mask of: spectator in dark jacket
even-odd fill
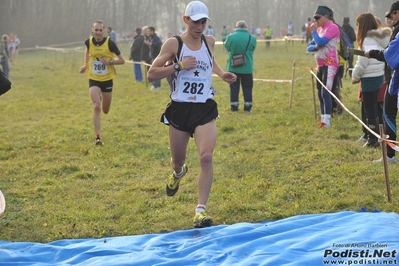
[[[142,82],[143,78],[142,77],[141,63],[142,55],[142,48],[144,40],[144,36],[142,35],[141,34],[141,28],[136,28],[136,35],[132,44],[130,51],[130,57],[133,61],[133,66],[135,78],[136,82]]]
[[[111,27],[107,27],[108,36],[109,35],[111,40],[115,42],[118,41],[115,39],[117,39],[115,31],[113,31]]]
[[[160,52],[162,44],[162,42],[158,35],[157,35],[154,27],[150,26],[149,28],[148,26],[148,34],[151,38],[150,47],[150,57],[153,62]],[[151,91],[152,90],[157,90],[161,88],[161,81],[159,80],[154,80],[152,83]]]
[[[350,20],[349,17],[344,17],[343,19],[343,23],[342,27],[352,43],[353,44],[356,40],[356,36],[355,32],[353,28],[349,23]],[[351,78],[352,75],[353,63],[354,59],[354,55],[351,53],[349,53],[348,64],[349,74]]]

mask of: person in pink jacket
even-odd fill
[[[323,83],[327,90],[331,91],[336,73],[339,66],[339,60],[337,52],[337,48],[340,36],[340,32],[338,26],[333,21],[333,10],[326,6],[318,6],[314,14],[314,21],[310,27],[312,34],[313,40],[308,44],[307,48],[308,52],[314,52],[318,69],[317,74],[318,79]],[[317,84],[318,96],[320,103],[321,117],[321,121],[318,125],[319,128],[328,128],[332,125],[330,124],[332,109],[332,98],[330,93],[318,82]]]

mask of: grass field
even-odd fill
[[[149,91],[150,85],[134,83],[132,63],[117,67],[111,111],[108,115],[102,115],[102,136],[105,146],[95,146],[91,102],[89,98],[87,76],[77,73],[84,56],[82,51],[42,51],[23,52],[12,66],[10,77],[14,86],[8,93],[0,97],[0,188],[6,197],[7,205],[5,213],[0,218],[0,240],[46,242],[59,239],[116,236],[154,233],[191,228],[197,197],[198,158],[194,142],[190,140],[187,163],[191,169],[181,184],[179,192],[173,197],[167,197],[164,192],[167,177],[171,174],[167,127],[159,122],[160,115],[170,99],[166,81],[162,79],[162,90]],[[287,47],[280,41],[266,51],[264,43],[259,43],[255,55],[255,78],[291,80],[292,64],[296,63],[293,99],[291,109],[289,105],[291,84],[255,82],[253,113],[230,113],[228,84],[214,77],[220,116],[217,122],[218,138],[214,154],[215,176],[211,194],[207,207],[216,224],[228,224],[274,220],[302,214],[336,212],[344,210],[375,209],[388,212],[398,212],[398,180],[399,166],[389,165],[393,203],[387,201],[383,166],[371,162],[381,157],[381,149],[365,149],[357,140],[361,135],[361,125],[347,113],[333,117],[331,129],[317,129],[318,116],[314,118],[311,78],[308,68],[315,65],[313,56],[305,54],[305,44],[296,43]],[[355,115],[360,115],[360,106],[357,100],[357,85],[351,85],[349,78],[344,80],[343,102]],[[227,56],[220,46],[216,46],[215,57],[224,70]],[[128,58],[128,45],[121,45],[124,56]],[[240,94],[241,110],[244,105]]]

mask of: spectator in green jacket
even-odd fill
[[[9,63],[10,57],[8,49],[9,36],[7,34],[3,34],[0,41],[0,68],[8,79],[9,77],[10,67]]]
[[[231,111],[235,112],[238,111],[240,83],[242,87],[244,100],[244,111],[250,113],[253,105],[252,97],[253,83],[253,73],[254,65],[253,54],[256,47],[256,38],[248,32],[248,27],[245,21],[242,20],[237,22],[235,31],[228,36],[224,45],[229,53],[228,58],[227,71],[234,73],[237,77],[236,81],[230,84],[230,99]],[[241,65],[233,65],[233,55],[244,54],[245,62]]]
[[[271,27],[269,26],[271,25],[267,25],[265,29],[264,28],[264,32],[266,43],[266,48],[269,48],[270,46],[270,41],[272,38],[272,34],[273,32]]]

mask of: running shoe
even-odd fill
[[[391,158],[387,157],[386,160],[387,158],[387,163],[395,164],[399,164],[399,161],[397,157],[395,156],[394,156]],[[377,160],[373,160],[374,163],[381,163],[383,162],[383,158],[381,156],[381,158]]]
[[[181,180],[186,174],[188,172],[188,168],[184,163],[183,168],[183,173],[180,178],[176,178],[174,174],[172,173],[168,180],[168,182],[166,186],[166,193],[168,196],[172,196],[177,192],[179,188],[179,184]]]
[[[373,139],[368,139],[368,140],[363,146],[363,147],[372,148],[376,148],[380,147],[380,144],[377,140]]]
[[[96,138],[95,146],[96,145],[102,146],[103,144],[100,138]]]
[[[319,122],[317,126],[319,128],[329,128],[332,126],[329,124],[327,124],[323,122]]]
[[[162,88],[160,87],[151,86],[150,90],[152,91],[156,90],[160,90]]]
[[[213,225],[213,221],[211,217],[207,216],[205,212],[200,212],[195,214],[193,221],[194,227],[195,228],[200,228],[209,227]]]

